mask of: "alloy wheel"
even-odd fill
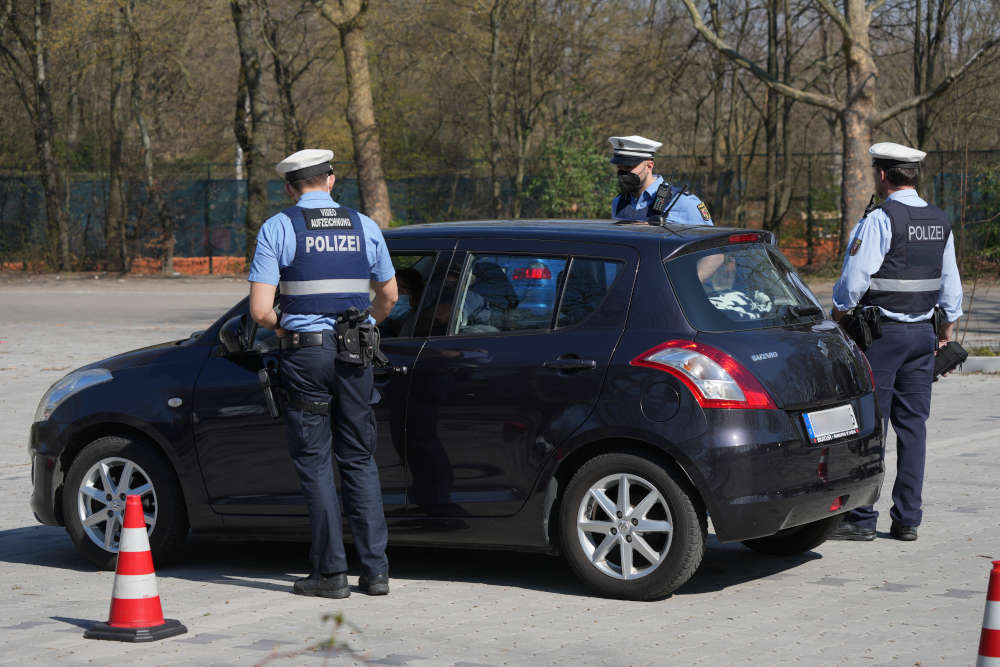
[[[670,508],[665,498],[653,484],[640,476],[622,473],[604,477],[591,486],[579,505],[577,516],[577,536],[581,547],[593,566],[604,574],[617,579],[634,580],[650,575],[664,560],[670,549],[674,531]]]
[[[79,519],[86,535],[98,546],[107,551],[117,552],[121,536],[127,495],[140,495],[147,531],[151,534],[156,524],[157,512],[157,501],[154,487],[148,474],[133,461],[118,457],[108,457],[97,462],[86,472],[78,488],[76,505]]]

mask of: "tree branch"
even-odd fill
[[[941,95],[954,83],[958,80],[984,55],[1000,43],[1000,36],[996,36],[986,41],[957,71],[948,75],[933,89],[920,95],[914,96],[895,105],[879,114],[872,126],[876,128],[898,115]]]
[[[854,34],[847,22],[846,17],[837,10],[829,0],[815,0],[821,9],[829,16],[838,27],[842,34],[845,41],[849,43],[854,43]]]
[[[749,71],[757,78],[770,88],[785,96],[800,102],[825,108],[839,114],[843,109],[843,103],[832,97],[799,89],[783,83],[772,77],[758,65],[728,45],[706,26],[692,0],[683,0],[691,16],[696,29],[706,41],[737,65]],[[829,0],[818,0],[823,3]]]

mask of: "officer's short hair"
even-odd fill
[[[886,174],[886,180],[895,187],[907,186],[916,187],[919,179],[919,169],[910,167],[883,167]]]
[[[297,193],[301,193],[304,189],[314,187],[319,187],[324,185],[328,176],[332,173],[332,171],[324,174],[321,174],[288,183]]]

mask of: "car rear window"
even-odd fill
[[[822,307],[785,258],[771,246],[762,244],[741,244],[704,250],[683,255],[665,262],[665,267],[675,293],[686,316],[693,327],[703,331],[731,331],[774,327],[802,320],[801,311],[793,307]]]

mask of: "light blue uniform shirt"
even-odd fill
[[[278,213],[264,222],[258,233],[256,250],[251,265],[248,280],[277,286],[280,280],[280,269],[292,264],[296,251],[296,236],[291,220],[284,213]],[[364,234],[367,258],[371,268],[370,279],[377,282],[387,281],[395,275],[389,252],[380,229],[372,219],[359,212]],[[284,329],[301,332],[320,331],[334,328],[334,318],[319,314],[282,314],[280,325]],[[306,192],[297,203],[299,207],[311,209],[335,207],[339,206],[327,192]]]
[[[872,275],[878,272],[891,246],[892,238],[892,224],[885,210],[878,209],[861,219],[852,231],[840,278],[833,287],[833,303],[838,310],[845,311],[854,308],[869,288]],[[944,310],[949,322],[955,321],[963,315],[962,306],[963,292],[956,261],[954,246],[954,233],[950,233],[947,241],[942,259],[941,286],[938,297],[938,303]],[[915,189],[907,188],[891,194],[886,198],[911,207],[925,207],[928,203],[919,197]],[[880,307],[884,316],[892,320],[911,322],[926,320],[933,316],[933,309],[924,314],[914,315],[893,312]],[[854,254],[849,251],[860,241]]]
[[[704,206],[703,202],[696,196],[691,194],[682,195],[667,214],[667,221],[671,223],[699,225],[713,225],[711,218],[704,217],[708,214],[706,206],[704,215],[698,205]],[[644,214],[642,218],[628,218],[626,219],[646,220],[645,211],[655,198],[656,191],[664,181],[663,176],[657,176],[653,183],[640,193],[633,207]],[[616,217],[615,213],[621,194],[614,198],[611,208],[613,218],[622,219],[627,218]]]

